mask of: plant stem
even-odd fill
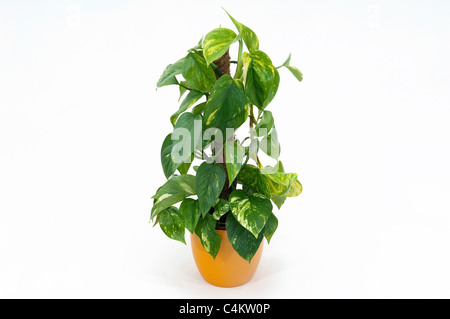
[[[237,79],[241,78],[243,71],[243,40],[241,39],[239,39],[239,45],[238,58],[235,75],[234,78]]]
[[[252,130],[254,124],[257,125],[257,122],[254,116],[253,107],[253,105],[251,105],[250,110],[250,114],[249,116],[250,120],[249,122],[250,130]],[[258,150],[256,150],[256,162],[257,164],[260,168],[263,167],[263,166],[257,154]],[[253,138],[251,135],[251,140],[253,140]]]
[[[220,78],[223,74],[223,73],[218,66],[213,63],[211,63],[211,65],[214,70],[218,75]]]
[[[256,126],[257,123],[255,119],[253,109],[253,105],[251,105],[250,108],[250,112],[249,116],[250,120],[249,126],[250,124],[250,129],[253,129],[253,124],[255,124]]]
[[[253,128],[253,124],[256,125],[257,125],[257,121],[253,114],[253,112],[251,112],[249,116],[250,120],[250,128]]]
[[[190,91],[191,89],[187,87],[180,83],[178,83],[179,86],[184,88],[185,89]]]

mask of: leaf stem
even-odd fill
[[[213,63],[211,63],[211,65],[214,70],[218,75],[220,78],[223,74],[223,73],[218,66]]]
[[[253,105],[251,105],[250,110],[250,116],[249,114],[250,122],[249,120],[250,130],[254,129],[253,128],[254,123],[256,126],[257,124],[257,122],[254,116],[253,107]],[[258,156],[258,148],[255,153],[256,161],[257,164],[259,168],[262,168],[263,166]],[[253,140],[253,138],[251,135],[251,140]]]
[[[181,87],[182,87],[187,90],[191,91],[191,89],[187,87],[180,83],[177,84]]]
[[[257,125],[257,121],[255,117],[254,118],[253,106],[253,104],[250,109],[250,115],[249,113],[250,123],[250,129],[254,128],[253,127],[253,125]]]

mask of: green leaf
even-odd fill
[[[279,210],[284,203],[287,197],[284,195],[279,195],[271,194],[271,199],[276,206],[277,206]],[[277,166],[278,166],[277,173],[284,173],[284,166],[281,161],[278,161]],[[273,192],[273,186],[271,186],[271,192]]]
[[[303,79],[303,75],[301,71],[297,68],[292,66],[286,66],[287,69],[296,77],[299,82],[301,82]]]
[[[299,82],[301,82],[303,79],[303,75],[301,71],[297,68],[292,66],[290,66],[291,55],[290,53],[288,57],[286,60],[283,64],[283,65],[278,68],[285,66],[283,67],[285,67],[296,77]]]
[[[262,194],[269,198],[270,196],[270,189],[268,181],[266,175],[261,173],[260,169],[250,164],[245,164],[241,169],[237,177],[237,181],[238,183],[246,186],[254,191]]]
[[[242,125],[247,119],[249,110],[248,109],[247,99],[245,95],[243,85],[241,80],[237,80],[228,75],[223,75],[216,83],[207,102],[204,112],[204,121],[206,128],[212,127],[219,128],[222,132],[223,136],[225,136],[226,128],[231,128],[236,129]]]
[[[269,186],[271,190],[271,194],[278,195],[283,195],[289,197],[295,197],[301,194],[302,190],[302,184],[298,181],[296,173],[285,173],[282,163],[278,161],[279,167],[277,172],[273,174],[266,174],[267,178],[268,178]]]
[[[192,89],[186,97],[181,104],[179,108],[170,118],[172,125],[175,125],[175,123],[179,115],[184,112],[188,109],[203,96],[203,93]]]
[[[190,159],[189,161],[185,163],[181,163],[178,167],[177,170],[178,170],[180,174],[187,174],[192,163],[194,159],[194,154],[192,154]]]
[[[245,85],[245,91],[251,102],[262,110],[268,105],[275,95],[277,91],[279,83],[279,74],[269,57],[263,51],[256,51],[250,54],[244,52],[244,65],[245,73],[244,77]]]
[[[184,218],[184,222],[185,226],[188,230],[190,233],[194,233],[200,217],[201,215],[198,206],[198,201],[191,198],[187,198],[182,201],[182,202],[179,209],[182,214]]]
[[[162,87],[168,85],[174,84],[178,84],[178,82],[175,76],[182,73],[182,69],[184,62],[184,58],[182,58],[174,64],[171,64],[167,66],[157,83],[157,87]]]
[[[238,38],[235,32],[229,29],[225,28],[217,28],[208,33],[205,37],[203,41],[203,53],[205,57],[207,65],[221,58],[226,52],[230,46]]]
[[[276,173],[274,174],[266,174],[266,176],[268,180],[271,193],[271,194],[276,195],[286,195],[289,190],[290,190],[292,182],[296,180],[297,176],[296,174],[292,173],[289,174],[285,173]]]
[[[189,51],[195,51],[202,50],[202,48],[203,36],[199,41],[197,45],[194,47],[188,50]]]
[[[181,81],[179,84],[179,97],[178,101],[180,101],[184,94],[188,89],[187,88],[188,83],[185,81]]]
[[[225,144],[224,154],[225,156],[225,162],[228,175],[229,182],[229,186],[231,186],[238,174],[243,164],[243,160],[245,153],[245,148],[237,141],[227,141]]]
[[[162,145],[161,150],[161,162],[164,174],[165,174],[166,178],[169,178],[176,170],[178,166],[178,165],[173,162],[171,156],[173,147],[172,134],[173,133],[169,133],[166,137]]]
[[[185,198],[196,194],[195,176],[190,175],[186,174],[187,175],[174,176],[170,179],[162,186],[158,189],[156,193],[152,198],[155,200],[152,209],[151,217],[152,219],[156,216],[163,210],[181,201]]]
[[[159,223],[161,228],[166,235],[170,238],[181,242],[186,244],[185,239],[185,230],[184,219],[182,215],[179,210],[175,207],[172,206],[167,208],[160,212],[159,217]]]
[[[255,33],[249,28],[237,21],[224,9],[238,30],[240,35],[241,35],[249,51],[252,52],[257,51],[259,48],[259,41]]]
[[[201,145],[202,141],[201,131],[202,127],[202,116],[200,115],[195,116],[193,113],[183,113],[178,119],[175,125],[174,130],[172,134],[172,139],[176,133],[180,133],[178,137],[182,137],[181,141],[173,140],[173,147],[172,160],[180,166],[184,163],[189,163],[195,150]],[[180,156],[179,152],[180,148],[184,151]],[[198,126],[196,130],[196,125]],[[180,130],[182,129],[187,131]],[[188,138],[188,140],[184,139]]]
[[[226,179],[226,175],[225,171],[222,166],[216,163],[211,163],[204,162],[200,166],[197,172],[196,181],[198,198],[199,204],[199,208],[202,216],[205,216],[218,198],[223,188]]]
[[[277,206],[279,210],[283,204],[286,200],[287,197],[285,196],[273,195],[272,193],[271,198],[271,199],[276,206]]]
[[[272,112],[266,110],[264,111],[263,112],[263,116],[261,120],[258,123],[252,132],[254,135],[260,137],[265,136],[270,133],[271,130],[274,124],[274,120],[273,117]]]
[[[230,211],[230,209],[229,202],[226,200],[220,198],[218,204],[217,202],[214,206],[214,210],[213,217],[217,220],[218,220],[224,215],[228,212]]]
[[[266,136],[260,141],[258,145],[261,150],[269,156],[277,160],[279,160],[278,159],[280,155],[281,149],[280,145],[278,141],[278,137],[275,129],[273,129],[271,134],[270,134]]]
[[[263,104],[263,108],[265,108],[268,106],[275,96],[277,92],[279,86],[280,80],[280,78],[278,70],[275,67],[274,70],[274,79],[271,86],[267,97]]]
[[[290,65],[291,55],[290,53],[288,57],[286,60],[283,64],[282,66],[289,66]]]
[[[189,84],[192,88],[202,92],[210,92],[212,89],[216,80],[215,73],[212,68],[207,66],[205,59],[200,55],[196,53],[190,52],[186,57],[183,65],[182,74],[185,79]]]
[[[291,184],[290,190],[286,193],[286,196],[289,197],[294,197],[299,196],[302,192],[302,185],[296,178]]]
[[[257,238],[250,232],[242,226],[240,224],[231,213],[227,217],[226,223],[227,235],[230,242],[235,251],[243,258],[250,263],[254,256],[258,250],[264,237],[264,231],[261,231]]]
[[[196,235],[200,238],[202,245],[209,254],[215,259],[220,249],[221,240],[221,236],[217,233],[215,229],[216,225],[216,221],[211,214],[207,214],[204,218],[200,219],[195,231]]]
[[[297,178],[297,174],[293,173],[284,173],[283,163],[278,162],[278,170],[276,173],[266,174],[265,175],[268,181],[271,194],[271,199],[276,205],[279,210],[284,203],[287,197],[294,197],[299,195],[302,191],[302,186]]]
[[[272,212],[273,207],[269,199],[265,196],[259,193],[256,193],[249,195],[243,190],[236,190],[231,193],[229,200],[232,214],[241,225],[248,230],[256,237],[257,237],[265,225]]]
[[[278,226],[278,220],[276,216],[272,213],[268,219],[267,219],[265,227],[264,235],[269,243]]]
[[[183,139],[180,141],[173,140],[173,133],[169,134],[164,141],[161,150],[161,161],[164,174],[168,179],[178,168],[181,174],[185,174],[188,170],[192,162],[195,149],[201,142],[201,136],[195,136],[195,121],[198,121],[201,126],[202,120],[201,115],[195,116],[191,113],[183,113],[178,119],[174,128],[174,133],[178,129],[182,128],[187,130],[189,133],[189,137],[181,136]],[[182,156],[176,153],[181,150],[178,149],[184,146]],[[189,138],[191,139],[185,142],[184,138]]]
[[[204,103],[201,103],[195,106],[192,112],[195,115],[199,115],[203,112],[205,108],[207,103],[206,102],[202,102]]]

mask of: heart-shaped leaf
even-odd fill
[[[263,112],[263,116],[251,133],[259,137],[265,136],[270,133],[271,130],[274,124],[274,120],[273,117],[272,112],[266,110],[264,111]]]
[[[226,134],[226,128],[231,128],[236,129],[242,125],[247,120],[248,114],[247,98],[244,92],[242,81],[231,78],[229,75],[223,75],[216,83],[207,102],[204,112],[204,123],[206,128],[212,127],[220,129],[224,137]]]
[[[174,64],[171,64],[167,66],[157,83],[157,87],[162,87],[168,85],[174,84],[178,84],[178,82],[176,78],[176,75],[181,74],[184,63],[184,58],[182,58]]]
[[[196,177],[197,192],[199,204],[199,209],[202,216],[205,216],[214,204],[218,198],[223,188],[226,179],[226,175],[225,171],[222,166],[216,163],[211,163],[203,162],[198,169]]]
[[[214,85],[216,81],[215,72],[211,67],[207,65],[205,59],[201,55],[197,53],[189,52],[185,59],[182,70],[182,75],[192,88],[202,92],[210,92]]]
[[[243,164],[243,159],[245,155],[245,148],[237,141],[227,141],[225,144],[224,154],[225,156],[225,162],[229,181],[229,185],[231,186],[238,174]]]
[[[257,238],[250,232],[239,223],[232,214],[227,216],[226,225],[227,232],[228,238],[232,246],[237,253],[243,258],[250,263],[254,256],[258,250],[264,237],[264,231],[261,231]]]
[[[230,46],[238,38],[235,32],[229,29],[225,28],[217,28],[208,33],[205,37],[202,45],[203,49],[203,53],[206,60],[206,64],[209,65],[213,62],[221,58],[226,52]]]
[[[170,118],[172,125],[175,125],[177,119],[180,114],[181,114],[191,107],[196,102],[201,98],[203,97],[203,93],[195,90],[191,90],[181,104],[179,108]]]
[[[251,189],[255,192],[261,193],[267,197],[270,197],[270,189],[268,181],[266,175],[261,173],[260,169],[252,165],[246,163],[241,169],[237,177],[237,182]]]
[[[228,15],[238,30],[240,35],[241,35],[250,53],[258,50],[259,48],[259,41],[256,35],[251,29],[237,21],[225,10],[225,11]]]
[[[269,243],[278,226],[278,220],[276,216],[272,213],[268,219],[267,219],[264,231],[264,235]]]
[[[293,66],[290,65],[291,55],[290,53],[288,57],[281,67],[286,67],[296,78],[300,83],[303,79],[303,75],[301,71],[297,68]]]
[[[220,249],[221,241],[221,236],[215,231],[216,225],[216,221],[212,215],[208,214],[200,220],[197,227],[195,231],[196,235],[200,238],[202,245],[209,254],[215,259]]]
[[[181,201],[185,198],[192,195],[196,195],[196,187],[195,183],[196,177],[191,175],[185,174],[187,175],[174,176],[168,180],[165,184],[158,189],[156,193],[152,198],[154,199],[154,203],[152,209],[151,217],[152,219],[156,216],[163,210]]]
[[[267,55],[261,51],[256,51],[250,54],[246,53],[245,52],[243,57],[244,61],[244,70],[245,91],[251,102],[262,110],[272,101],[278,89],[280,79],[278,72]]]
[[[257,237],[266,224],[267,219],[271,216],[273,207],[269,199],[260,193],[256,193],[249,195],[243,190],[236,190],[231,193],[229,200],[232,214],[241,225],[252,233],[256,237]]]
[[[186,244],[185,239],[185,230],[184,219],[182,215],[179,210],[175,207],[172,206],[167,208],[160,212],[159,217],[159,223],[161,228],[166,235],[172,239],[179,241]]]
[[[179,209],[184,218],[184,223],[186,228],[190,233],[194,232],[197,225],[200,217],[201,215],[199,211],[198,205],[198,201],[191,198],[187,198],[182,201],[182,202]]]

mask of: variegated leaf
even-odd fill
[[[185,198],[192,195],[196,194],[195,176],[190,175],[186,174],[187,175],[174,176],[170,179],[162,186],[158,189],[156,193],[152,198],[155,200],[152,209],[151,219],[159,214],[163,210],[181,201]]]
[[[204,112],[204,123],[207,128],[212,127],[219,128],[225,137],[226,128],[231,128],[236,129],[242,125],[247,120],[248,112],[247,99],[245,95],[243,85],[241,80],[237,80],[228,75],[223,75],[216,83],[207,102]]]
[[[225,11],[228,15],[238,30],[240,35],[241,35],[250,53],[258,50],[259,48],[259,41],[256,35],[251,29],[237,21],[225,10]]]
[[[157,83],[157,87],[162,87],[168,85],[174,84],[178,84],[178,82],[175,76],[182,73],[182,69],[184,64],[184,58],[181,59],[173,64],[168,65],[161,76]]]
[[[252,233],[256,238],[265,226],[267,220],[271,215],[273,207],[269,199],[262,194],[256,193],[249,195],[243,190],[236,190],[231,193],[229,200],[232,214],[241,225]]]
[[[163,210],[159,215],[159,223],[161,228],[166,235],[170,238],[181,242],[186,244],[185,239],[185,230],[184,219],[182,215],[179,210],[175,207],[171,206]]]
[[[216,81],[215,72],[211,67],[207,65],[205,59],[199,53],[189,52],[185,59],[182,70],[182,74],[185,79],[192,88],[202,92],[210,92]]]
[[[208,33],[205,37],[202,44],[204,57],[205,57],[207,65],[208,65],[222,57],[226,52],[230,46],[238,38],[235,32],[229,29],[225,28],[217,28]]]
[[[250,54],[244,52],[244,71],[245,91],[251,102],[261,110],[263,110],[273,99],[278,89],[280,79],[278,72],[267,55],[261,51],[256,51]]]
[[[260,232],[257,238],[250,232],[240,224],[231,213],[227,218],[226,223],[227,235],[230,242],[234,250],[243,258],[250,263],[254,256],[258,250],[264,237],[264,230]]]

